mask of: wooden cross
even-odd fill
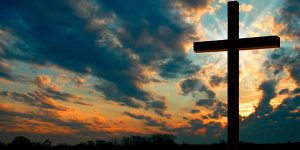
[[[239,3],[236,1],[229,1],[228,4],[228,40],[212,41],[198,42],[194,42],[194,50],[196,53],[225,51],[228,50],[228,150],[237,150],[239,141],[239,50],[263,49],[268,48],[276,48],[280,47],[280,38],[277,36],[257,37],[253,38],[245,38],[239,39]]]

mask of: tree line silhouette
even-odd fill
[[[166,134],[155,134],[148,136],[132,136],[124,137],[120,139],[104,140],[91,140],[74,145],[70,145],[66,143],[59,143],[55,145],[52,143],[50,139],[47,139],[42,142],[32,142],[29,138],[22,136],[18,136],[14,138],[11,142],[5,143],[0,140],[0,149],[11,148],[22,148],[26,147],[32,149],[88,149],[132,149],[152,149],[156,148],[163,149],[172,149],[207,150],[213,150],[226,149],[227,143],[224,141],[220,141],[219,143],[207,145],[193,144],[189,144],[185,142],[179,144],[175,142],[176,137],[174,135]],[[239,147],[242,149],[270,149],[274,148],[293,149],[300,146],[300,142],[291,142],[276,144],[255,144],[251,143],[241,142]]]

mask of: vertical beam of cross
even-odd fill
[[[232,150],[236,150],[238,149],[239,137],[239,51],[237,45],[239,38],[239,6],[238,2],[234,1],[228,3],[228,42],[229,40],[228,54],[228,107],[228,148]]]

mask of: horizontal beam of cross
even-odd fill
[[[280,38],[277,36],[268,36],[264,37],[260,37],[246,38],[242,38],[237,41],[236,42],[237,48],[240,50],[249,50],[258,49],[275,48],[280,47]],[[226,51],[230,48],[229,45],[233,45],[227,40],[220,40],[218,41],[213,41],[195,42],[194,45],[194,50],[196,53],[209,52],[215,52]]]

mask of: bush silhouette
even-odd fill
[[[96,146],[104,145],[108,145],[108,142],[104,140],[96,140],[95,143]]]
[[[15,138],[11,143],[11,145],[18,146],[30,146],[31,145],[31,141],[27,138],[23,136],[19,136],[15,137]]]
[[[51,146],[52,144],[52,142],[48,139],[46,139],[43,143],[42,145],[45,146]]]
[[[162,145],[175,144],[175,136],[167,134],[155,134],[148,137],[139,136],[123,137],[122,140],[122,145]]]
[[[162,145],[171,144],[175,144],[175,139],[177,138],[173,135],[167,134],[155,134],[151,136],[151,143],[156,144]]]

